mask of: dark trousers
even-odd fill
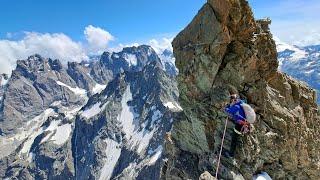
[[[233,156],[235,152],[236,148],[239,144],[239,134],[238,134],[234,131],[233,131],[231,144],[230,151],[230,155]],[[241,125],[237,124],[235,124],[235,129],[240,132],[242,127]]]

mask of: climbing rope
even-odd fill
[[[215,178],[218,179],[218,174],[220,163],[220,161],[222,153],[224,141],[226,130],[227,129],[228,117],[226,119],[224,130],[221,144],[220,151],[218,158],[218,160],[217,165]]]

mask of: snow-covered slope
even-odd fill
[[[164,102],[173,102],[177,104],[177,89],[176,84],[162,69],[160,62],[153,61],[147,64],[143,70],[139,72],[128,72],[122,73],[111,82],[102,93],[92,97],[77,117],[76,122],[76,129],[73,137],[76,174],[76,179],[107,179],[111,178],[138,179],[157,179],[160,175],[160,166],[164,163],[161,157],[164,142],[163,138],[170,129],[172,124],[174,111],[170,108],[166,107]]]
[[[287,43],[281,41],[279,38],[275,37],[274,39],[276,43],[277,47],[277,50],[280,54],[279,59],[280,65],[283,61],[288,60],[293,61],[297,61],[303,58],[306,58],[308,54],[305,50],[296,46],[287,44]]]
[[[175,65],[175,59],[173,55],[173,52],[171,50],[167,49],[166,49],[160,54],[159,55],[160,59],[164,69],[168,74],[172,76],[176,76],[178,74],[178,70]]]
[[[307,46],[305,47],[292,46],[282,42],[278,39],[276,39],[278,55],[278,59],[280,63],[279,69],[284,72],[292,76],[297,79],[305,82],[318,91],[318,102],[320,105],[320,45]]]
[[[173,115],[181,110],[177,101],[177,87],[174,77],[167,72],[163,66],[160,59],[151,47],[147,46],[125,48],[122,52],[114,53],[104,53],[99,60],[80,63],[70,62],[67,67],[62,66],[59,60],[46,59],[38,55],[31,56],[26,60],[19,60],[17,68],[9,79],[2,82],[1,88],[0,155],[0,178],[20,179],[109,179],[117,177],[141,179],[159,177],[160,169],[163,163],[162,153],[165,133],[169,131],[173,122]],[[172,105],[168,106],[169,101]]]

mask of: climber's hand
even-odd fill
[[[248,122],[244,120],[242,120],[238,123],[243,126],[245,125],[248,125]]]

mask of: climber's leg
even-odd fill
[[[235,131],[233,131],[231,144],[230,151],[230,156],[234,157],[232,156],[234,156],[234,152],[235,152],[237,145],[238,147],[239,141],[239,134]],[[242,125],[236,124],[235,129],[236,130],[240,132],[242,127],[240,126]]]

